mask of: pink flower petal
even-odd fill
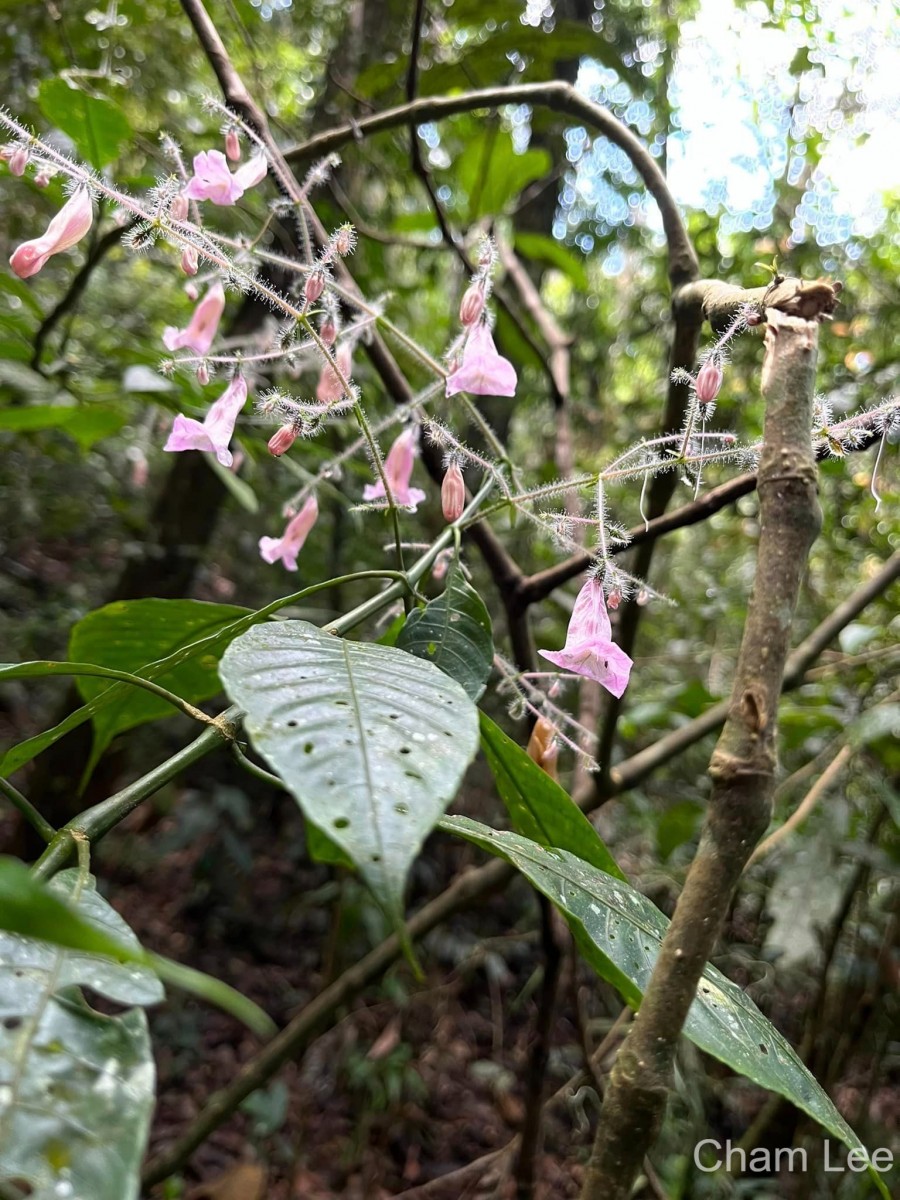
[[[293,571],[297,570],[297,557],[318,517],[318,507],[314,494],[306,502],[298,514],[289,521],[282,538],[260,537],[259,548],[261,556],[266,562],[273,564],[280,559],[287,570]]]
[[[483,322],[472,329],[465,344],[461,364],[448,376],[445,393],[449,397],[464,391],[474,395],[515,396],[517,377],[514,366],[497,352],[490,330]]]
[[[83,186],[75,192],[50,222],[43,236],[24,243],[15,250],[9,261],[14,273],[21,278],[28,278],[39,272],[51,256],[74,246],[90,229],[93,217],[90,193]]]
[[[595,680],[618,698],[623,694],[628,684],[633,663],[631,658],[611,640],[611,627],[602,586],[596,579],[590,577],[579,592],[569,624],[564,648],[559,651],[539,650],[540,655],[560,668]]]

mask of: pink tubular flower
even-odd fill
[[[181,413],[176,417],[169,437],[164,447],[165,451],[201,450],[215,453],[218,460],[225,468],[232,465],[233,457],[228,448],[238,416],[245,404],[248,392],[247,382],[238,375],[218,400],[214,402],[202,423]]]
[[[611,641],[611,625],[607,611],[602,585],[595,578],[589,578],[577,597],[568,629],[564,649],[556,652],[540,650],[542,656],[561,668],[597,681],[617,698],[622,696],[627,686],[633,662],[628,655]]]
[[[257,153],[235,171],[233,179],[243,191],[246,191],[260,183],[267,176],[268,164],[265,154]]]
[[[449,397],[461,392],[466,392],[475,395],[514,396],[518,379],[513,365],[497,352],[490,329],[483,323],[472,328],[463,350],[462,363],[448,376],[445,394]]]
[[[89,190],[80,187],[70,198],[51,221],[45,234],[41,237],[24,243],[15,250],[9,261],[13,271],[21,278],[28,278],[39,272],[51,256],[72,247],[88,232],[92,223],[92,205]]]
[[[207,354],[215,337],[220,319],[224,311],[226,301],[224,289],[221,282],[216,282],[207,292],[198,304],[186,329],[180,331],[174,327],[166,327],[163,336],[164,345],[171,351],[187,347],[202,355]]]
[[[199,152],[193,159],[194,174],[183,192],[185,198],[197,200],[208,200],[219,206],[231,206],[250,188],[262,181],[267,171],[267,163],[264,155],[256,155],[231,174],[226,156],[220,151]]]
[[[344,395],[343,387],[338,370],[345,380],[349,380],[352,368],[352,346],[346,342],[342,342],[335,352],[335,358],[338,371],[327,365],[322,368],[316,388],[316,397],[319,402],[324,404],[338,402]]]
[[[416,455],[416,436],[414,428],[408,428],[394,442],[384,462],[384,472],[395,504],[414,510],[426,497],[425,491],[409,486]],[[379,479],[375,484],[368,485],[364,488],[363,499],[369,502],[386,496],[384,481]]]
[[[219,151],[199,152],[193,159],[194,174],[183,193],[188,199],[201,200],[211,200],[215,205],[226,206],[234,204],[243,193],[243,188],[236,182],[229,169],[226,157]]]
[[[262,537],[259,541],[260,556],[271,565],[280,559],[287,570],[293,571],[297,570],[297,556],[302,547],[318,516],[318,506],[314,494],[306,502],[298,514],[289,521],[282,538]]]

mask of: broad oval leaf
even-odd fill
[[[138,1196],[140,1164],[145,1150],[154,1096],[155,1072],[144,1013],[135,1007],[120,1017],[103,1016],[87,1005],[77,989],[84,986],[120,1004],[141,1005],[158,1002],[164,996],[158,979],[148,969],[54,946],[11,933],[0,933],[0,1181],[26,1180],[34,1197],[89,1197],[93,1200],[132,1200]],[[77,897],[78,915],[104,939],[108,936],[139,950],[137,938],[88,881],[78,895],[77,870],[61,871],[49,888],[71,903]]]
[[[219,667],[227,695],[246,712],[245,727],[256,750],[278,774],[310,820],[349,855],[377,897],[395,919],[400,915],[407,871],[424,840],[454,796],[478,745],[477,710],[459,684],[425,661],[391,647],[346,641],[299,620],[254,627],[231,643]]]
[[[441,820],[440,828],[463,837],[511,863],[569,919],[581,946],[592,946],[623,975],[641,995],[646,989],[669,921],[649,900],[628,884],[599,870],[564,850],[546,848],[515,833],[497,831],[467,818],[453,817]],[[762,1087],[782,1095],[849,1147],[865,1150],[861,1142],[791,1046],[742,990],[712,966],[707,964],[684,1028],[685,1035],[703,1050]],[[890,1193],[872,1167],[870,1173],[885,1198]]]
[[[458,564],[449,572],[445,591],[422,608],[415,609],[408,617],[396,641],[397,647],[434,664],[459,683],[473,701],[477,701],[483,693],[492,666],[493,652],[491,620],[481,597],[466,581]]]

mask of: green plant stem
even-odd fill
[[[56,676],[95,677],[119,681],[145,690],[170,704],[192,719],[205,724],[213,723],[214,719],[181,697],[158,684],[126,671],[109,668],[96,664],[72,662],[57,662],[49,660],[38,660],[0,668],[0,679]],[[33,673],[28,668],[33,668]]]
[[[43,840],[49,844],[56,835],[56,830],[52,827],[31,803],[17,788],[4,778],[0,777],[0,792],[7,798],[29,823]]]
[[[122,820],[142,802],[183,771],[234,735],[234,725],[242,714],[238,706],[231,706],[216,719],[216,724],[211,726],[192,742],[155,768],[123,789],[75,817],[58,831],[34,867],[33,874],[40,879],[48,879],[67,862],[78,838],[85,838],[92,844]]]

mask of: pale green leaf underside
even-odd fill
[[[0,936],[0,1180],[28,1181],[32,1200],[83,1200],[133,1200],[139,1195],[139,1176],[153,1105],[155,1074],[145,1015],[139,1008],[118,1017],[103,1016],[87,1006],[77,989],[84,986],[122,1004],[150,1004],[163,999],[162,986],[150,970],[67,950],[4,932]],[[136,937],[88,882],[80,896],[79,915],[105,933],[136,947]],[[63,898],[71,899],[78,873],[72,869],[57,876],[50,887]]]
[[[407,873],[424,840],[455,795],[464,772],[478,749],[477,709],[460,686],[428,662],[391,647],[349,641],[324,633],[307,622],[287,621],[255,627],[231,643],[219,667],[228,696],[246,712],[245,727],[255,748],[284,782],[310,820],[349,855],[377,897],[395,917],[400,912]]]
[[[444,830],[462,836],[512,863],[555,905],[580,927],[586,937],[644,994],[668,923],[664,915],[632,886],[601,871],[563,850],[546,848],[515,833],[497,831],[464,817],[449,817],[439,823]],[[683,1031],[697,1046],[764,1088],[784,1096],[850,1148],[863,1146],[791,1046],[740,988],[713,967],[707,966]]]

